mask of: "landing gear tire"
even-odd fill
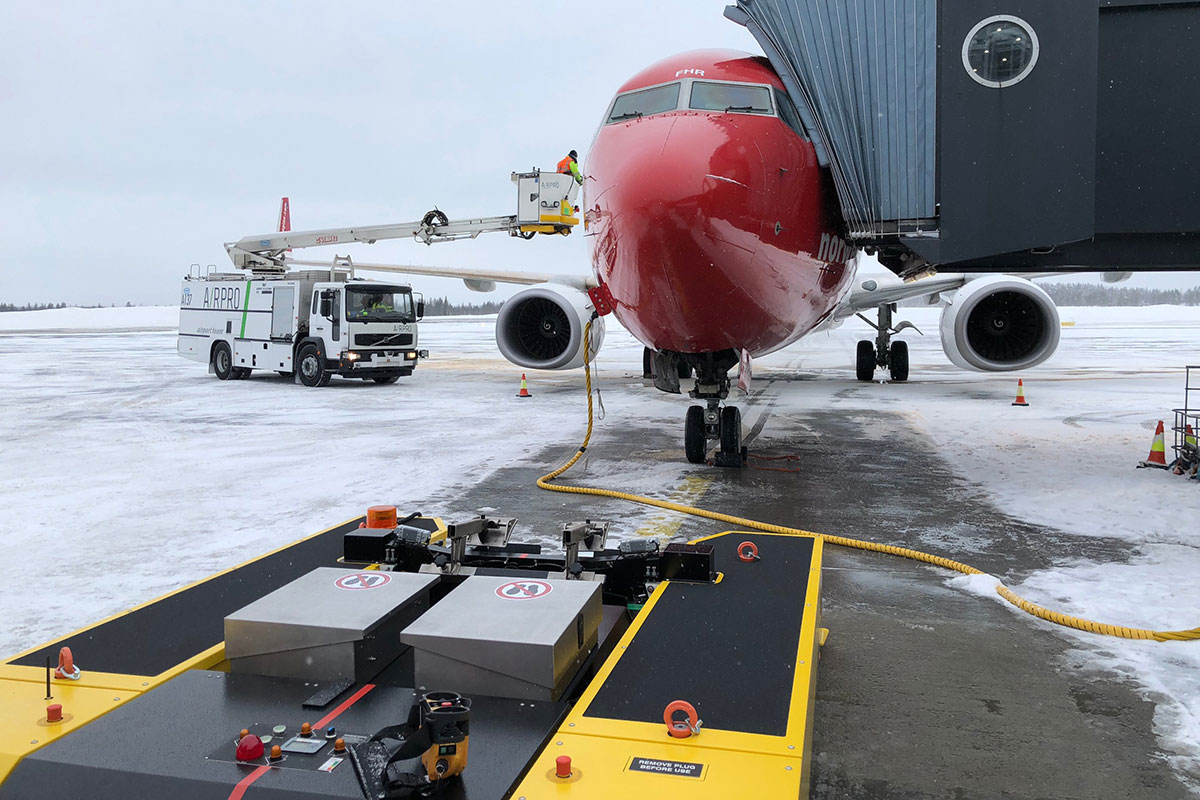
[[[218,342],[214,347],[212,354],[211,361],[214,374],[220,380],[224,381],[235,377],[232,362],[232,354],[229,345],[224,342]]]
[[[688,408],[685,419],[685,427],[684,436],[685,452],[688,462],[696,464],[702,464],[706,462],[707,448],[707,438],[704,417],[704,407],[697,405],[693,405]]]
[[[876,356],[874,345],[868,340],[860,340],[857,345],[856,360],[856,376],[859,381],[870,382],[873,378],[876,365]]]
[[[889,368],[891,380],[895,382],[902,382],[907,380],[909,375],[909,359],[907,343],[903,341],[893,341],[889,349]]]
[[[732,455],[740,453],[741,445],[741,416],[739,408],[735,406],[726,406],[721,410],[720,427],[720,439],[721,449],[724,453]]]
[[[317,348],[313,345],[306,345],[300,349],[297,359],[297,375],[301,383],[306,386],[313,387],[327,385],[331,377],[325,369],[323,361]]]
[[[692,377],[693,373],[693,369],[691,365],[681,360],[677,364],[677,374],[680,379],[687,379]]]
[[[651,379],[655,377],[654,368],[654,351],[647,347],[643,348],[643,379]]]
[[[385,377],[373,377],[372,380],[376,383],[382,385],[388,385],[396,383],[399,379],[399,376],[387,376]]]

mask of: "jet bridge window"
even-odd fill
[[[695,81],[692,86],[690,106],[693,109],[770,115],[774,114],[769,87],[736,83],[718,83]]]
[[[647,89],[635,91],[620,95],[616,99],[608,117],[607,124],[674,110],[678,107],[680,83],[673,83]]]
[[[997,15],[983,20],[972,29],[964,41],[962,55],[964,67],[970,76],[980,84],[993,88],[1003,88],[1017,83],[1027,77],[1034,67],[1038,58],[1039,44],[1035,31],[1022,19],[1007,15]]]

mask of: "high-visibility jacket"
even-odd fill
[[[557,173],[572,175],[577,183],[582,183],[583,179],[578,167],[576,160],[571,158],[569,155],[558,162],[557,169]]]

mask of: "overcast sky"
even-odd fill
[[[290,195],[294,229],[416,220],[436,204],[453,217],[514,213],[513,170],[550,169],[572,147],[584,154],[616,86],[646,65],[678,51],[716,46],[760,52],[746,30],[722,18],[723,0],[609,1],[593,4],[530,2],[273,2],[135,3],[0,3],[4,45],[0,50],[0,275],[0,302],[175,303],[189,263],[229,265],[222,243],[272,229],[280,196]],[[472,241],[426,246],[399,240],[349,251],[358,258],[387,262],[589,272],[584,237],[540,237],[528,242],[493,233]],[[460,282],[413,278],[414,288],[476,301],[495,296],[471,293]],[[323,256],[348,251],[323,248],[303,253]]]
[[[290,195],[294,229],[414,220],[436,204],[454,218],[513,213],[512,170],[549,169],[572,147],[584,154],[615,88],[645,66],[667,55],[704,46],[760,52],[749,32],[721,16],[727,0],[607,0],[603,3],[565,4],[463,0],[455,3],[374,2],[273,2],[135,3],[6,2],[0,5],[0,232],[0,302],[175,303],[180,279],[192,263],[229,266],[221,243],[272,229],[280,196]],[[494,234],[472,241],[425,246],[406,240],[342,250],[312,249],[303,255],[351,254],[360,260],[586,273],[589,268],[584,237],[540,237],[528,242]],[[459,281],[413,278],[414,289],[467,301],[504,296],[469,293]],[[1138,277],[1140,285],[1195,285],[1200,279]]]

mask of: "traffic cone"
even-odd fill
[[[1191,424],[1185,424],[1185,444],[1189,445],[1195,449],[1198,445],[1197,439]]]
[[[1018,384],[1016,398],[1012,405],[1015,406],[1027,406],[1029,405],[1025,398],[1023,388],[1023,379],[1019,379]]]
[[[1148,457],[1149,458],[1139,463],[1139,468],[1144,467],[1149,467],[1163,469],[1168,468],[1165,458],[1165,445],[1164,426],[1163,421],[1159,420]]]
[[[526,377],[525,373],[522,373],[520,390],[517,396],[523,398],[533,397],[528,390]]]

